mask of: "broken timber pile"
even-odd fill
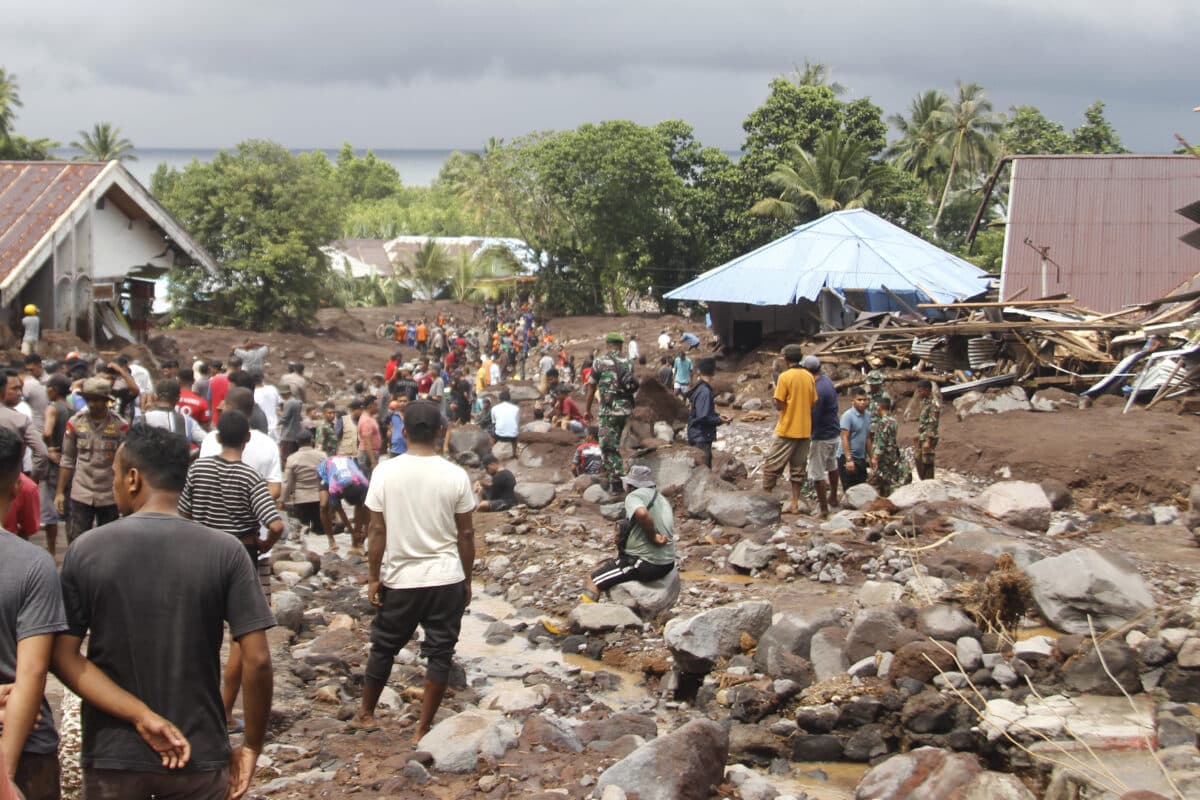
[[[1103,316],[1079,307],[1071,297],[1002,301],[922,304],[899,312],[865,314],[846,329],[817,333],[805,350],[827,362],[864,370],[884,368],[898,371],[897,377],[930,379],[943,383],[943,394],[1017,382],[1032,388],[1054,385],[1096,395],[1126,387],[1132,398],[1143,392],[1155,392],[1152,402],[1200,388],[1200,279],[1199,275],[1165,298]],[[1139,361],[1146,362],[1140,372],[1128,371]]]

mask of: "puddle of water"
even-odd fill
[[[790,776],[767,775],[763,776],[782,792],[798,795],[805,793],[814,800],[853,800],[856,787],[871,766],[864,764],[838,762],[806,762],[793,765],[793,770]]]
[[[760,580],[747,575],[735,574],[712,574],[700,571],[684,571],[680,573],[680,579],[685,581],[702,582],[716,582],[732,584],[749,584],[758,582]]]

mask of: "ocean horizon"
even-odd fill
[[[404,185],[411,186],[428,186],[434,181],[446,160],[457,149],[420,148],[355,148],[356,155],[363,156],[370,149],[376,157],[395,166]],[[194,148],[136,147],[133,152],[138,160],[124,162],[125,167],[144,185],[149,189],[151,177],[160,164],[165,163],[172,169],[182,169],[195,160],[205,163],[212,160],[221,150],[233,150],[235,146],[221,148]],[[321,152],[332,162],[336,162],[340,148],[289,148],[292,153]],[[51,151],[57,157],[68,160],[82,154],[79,149],[62,146]],[[461,152],[473,152],[467,148]]]

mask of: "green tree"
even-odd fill
[[[19,92],[19,84],[15,75],[0,67],[0,141],[7,139],[13,133],[13,124],[17,114],[16,110],[23,106]]]
[[[449,295],[452,300],[459,303],[476,302],[485,299],[495,299],[501,291],[503,282],[501,279],[519,274],[520,266],[510,251],[501,247],[492,247],[473,253],[463,250],[452,265],[450,273]]]
[[[152,192],[222,266],[216,277],[196,268],[173,271],[169,288],[177,319],[184,322],[229,325],[254,329],[307,329],[321,301],[329,269],[320,248],[338,236],[343,201],[333,167],[321,152],[293,155],[283,146],[272,142],[248,140],[232,151],[222,151],[209,163],[194,161],[180,172],[161,165],[152,178]]]
[[[940,141],[950,154],[945,183],[932,227],[937,231],[959,169],[968,174],[978,174],[990,167],[995,153],[995,137],[1001,129],[1002,122],[993,111],[992,102],[988,100],[982,87],[975,83],[964,84],[959,81],[955,95],[946,108],[939,112],[943,132]]]
[[[436,299],[452,276],[453,261],[444,248],[431,238],[425,242],[409,261],[398,265],[398,275],[411,285],[414,295],[429,300]]]
[[[786,76],[787,80],[796,86],[822,86],[827,87],[837,96],[843,95],[847,90],[845,86],[832,80],[832,70],[827,63],[819,62],[809,62],[806,58],[803,67],[795,66],[790,74]]]
[[[823,134],[812,153],[794,144],[789,145],[791,160],[781,164],[768,178],[769,182],[780,190],[779,196],[764,198],[752,207],[752,213],[777,217],[793,224],[838,210],[866,207],[885,185],[888,175],[881,164],[867,158],[867,144],[836,129]]]
[[[357,157],[350,142],[345,142],[340,149],[337,159],[337,180],[347,198],[352,201],[380,200],[394,196],[402,189],[401,176],[393,165],[376,157],[372,150],[368,149],[363,157]]]
[[[136,161],[137,157],[133,154],[134,146],[129,139],[122,137],[120,129],[107,122],[100,122],[93,125],[91,131],[79,130],[80,139],[70,143],[72,147],[79,149],[82,153],[77,160],[108,161],[112,160],[129,161]]]
[[[1072,152],[1074,148],[1071,137],[1066,133],[1062,125],[1047,119],[1035,106],[1012,106],[1007,122],[1000,135],[1001,149],[1005,155],[1026,154],[1064,154]]]
[[[1085,123],[1074,129],[1071,136],[1073,152],[1084,154],[1116,154],[1130,152],[1123,146],[1119,136],[1104,115],[1105,104],[1097,99],[1085,112]]]
[[[948,167],[948,153],[942,141],[945,113],[949,105],[949,98],[944,92],[934,89],[920,93],[911,101],[908,116],[894,114],[888,119],[901,135],[885,152],[892,164],[915,177],[925,185],[928,197],[933,200],[942,184],[941,179]]]

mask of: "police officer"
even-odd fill
[[[619,447],[622,434],[626,423],[633,410],[637,383],[634,364],[621,353],[624,337],[616,332],[607,334],[605,341],[609,348],[606,353],[595,358],[586,393],[585,417],[591,422],[593,402],[598,392],[600,398],[599,415],[599,441],[602,453],[602,470],[609,489],[615,493],[622,491],[623,462]]]
[[[110,409],[112,384],[104,378],[92,377],[84,381],[80,392],[88,406],[72,416],[64,431],[55,506],[60,516],[66,513],[66,488],[70,486],[70,509],[68,519],[67,538],[70,543],[85,531],[117,520],[118,513],[113,487],[112,465],[117,451],[128,429],[128,424]]]

